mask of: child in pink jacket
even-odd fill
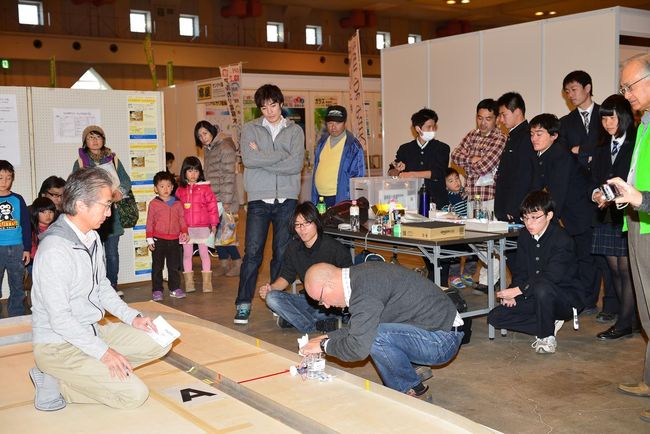
[[[188,227],[190,242],[183,245],[183,263],[186,292],[191,292],[195,291],[192,269],[193,243],[197,243],[202,264],[203,292],[212,292],[212,276],[210,255],[205,241],[210,235],[215,236],[219,220],[217,201],[209,182],[206,182],[200,160],[196,157],[186,157],[183,162],[180,175],[180,185],[176,192],[176,196],[183,205],[185,221]]]
[[[185,221],[182,203],[172,195],[175,180],[172,174],[161,170],[153,177],[154,190],[157,195],[149,204],[147,215],[146,230],[146,239],[152,254],[152,301],[163,301],[163,269],[166,261],[168,270],[168,283],[170,296],[174,298],[184,298],[186,295],[180,287],[180,276],[178,272],[180,264],[180,249],[179,242],[186,242],[188,237],[188,229]]]

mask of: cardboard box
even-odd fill
[[[464,225],[460,224],[434,221],[429,222],[413,223],[405,223],[401,225],[401,234],[402,238],[409,238],[426,240],[431,241],[460,238],[464,238],[465,229]]]

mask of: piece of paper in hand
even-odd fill
[[[308,334],[306,334],[301,337],[297,339],[298,344],[299,348],[298,354],[302,356],[303,355],[301,350],[309,341],[309,339]]]
[[[159,333],[157,333],[151,330],[146,333],[153,338],[157,343],[163,347],[166,347],[179,337],[181,333],[168,323],[163,317],[159,315],[153,321]]]

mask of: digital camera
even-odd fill
[[[621,194],[616,186],[612,184],[604,184],[599,187],[599,189],[603,196],[604,200],[608,202],[612,201],[617,197],[621,196]]]

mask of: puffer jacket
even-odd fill
[[[218,226],[219,218],[216,198],[211,188],[210,182],[199,182],[185,186],[179,186],[176,192],[176,196],[182,203],[184,211],[185,222],[188,227],[214,227]]]
[[[239,199],[236,186],[236,177],[235,168],[237,159],[237,155],[234,142],[231,137],[220,133],[210,144],[204,147],[204,170],[206,179],[211,183],[212,190],[219,201],[230,206],[230,212],[237,212],[239,205]]]

